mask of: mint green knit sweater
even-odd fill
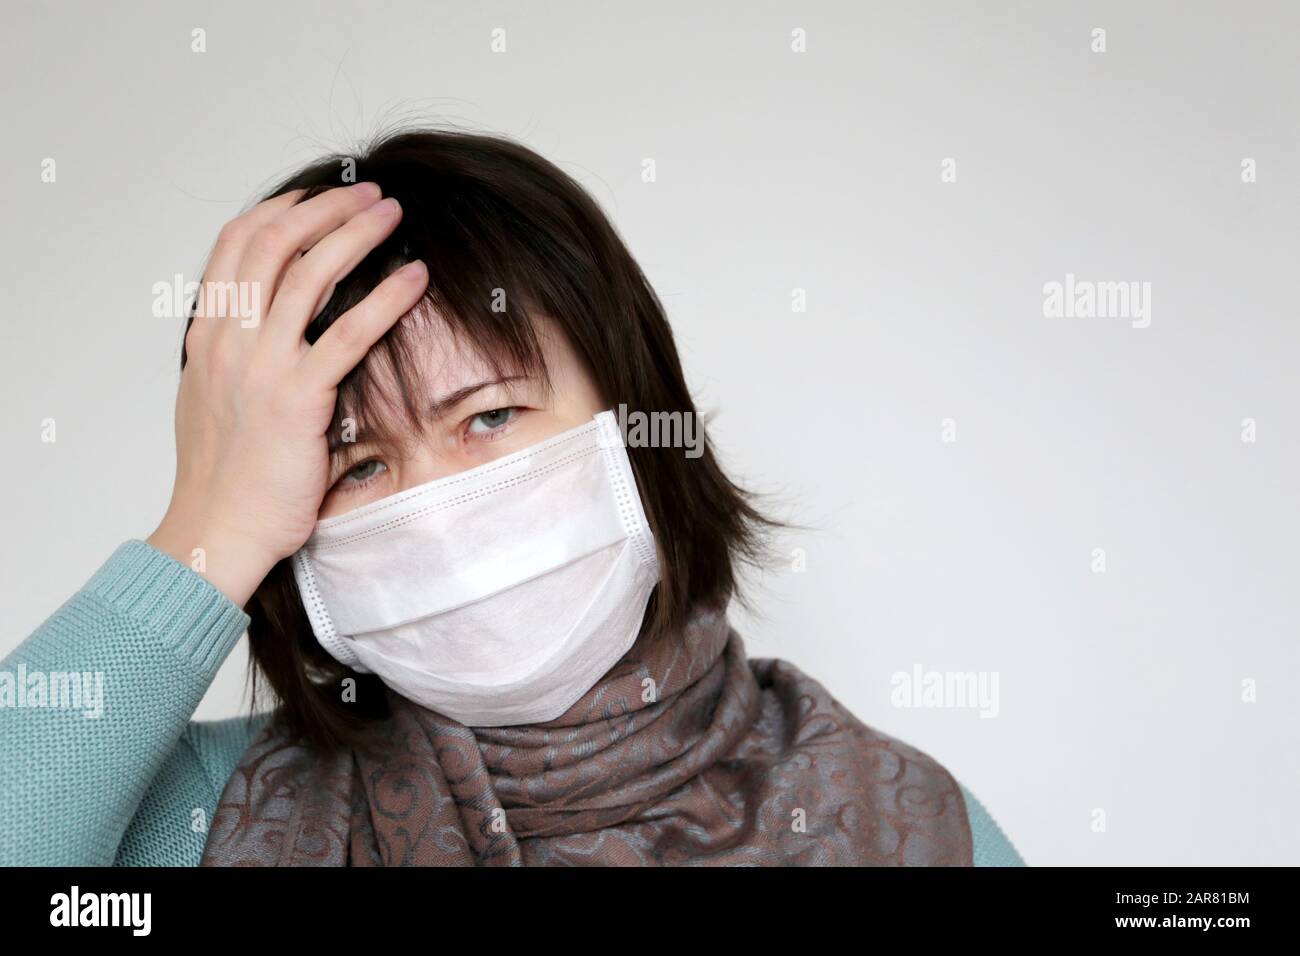
[[[190,719],[226,656],[244,631],[250,619],[203,577],[141,540],[126,541],[77,593],[0,663],[0,865],[197,865],[202,855],[206,829],[228,777],[266,717],[262,715],[211,722]],[[103,674],[102,714],[95,718],[86,698],[76,707],[35,706],[12,695],[20,677],[42,674],[53,689],[58,673]],[[971,793],[962,786],[974,842],[975,865],[1025,865],[1001,830]]]

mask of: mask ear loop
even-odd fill
[[[653,539],[626,451],[624,439],[612,411],[603,411],[596,416],[601,426],[599,440],[610,481],[625,532],[642,564],[653,569],[657,580],[659,571]]]
[[[294,566],[298,571],[298,585],[303,597],[303,604],[318,642],[334,659],[360,673],[371,673],[360,661],[352,647],[338,635],[319,591],[309,557],[303,548],[293,555]]]

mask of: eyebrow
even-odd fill
[[[428,418],[440,418],[474,394],[486,388],[508,384],[515,381],[531,378],[526,375],[509,375],[467,385],[436,399],[425,408],[426,414]],[[331,427],[328,438],[328,453],[332,456],[338,455],[341,451],[349,446],[359,446],[372,440],[373,433],[372,429],[358,426],[352,442],[343,442],[339,429]]]
[[[426,410],[429,417],[436,418],[441,417],[461,403],[471,395],[485,388],[502,385],[528,377],[523,375],[512,375],[481,382],[463,387],[431,403]]]

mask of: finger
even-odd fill
[[[285,212],[305,193],[306,189],[296,189],[265,200],[224,225],[219,233],[200,281],[194,309],[194,318],[187,328],[185,343],[187,359],[203,350],[210,338],[213,320],[226,318],[221,307],[223,296],[217,293],[226,291],[226,283],[231,282],[248,241],[260,226]]]
[[[299,366],[306,386],[322,389],[333,389],[363,359],[367,352],[396,322],[419,302],[428,285],[428,272],[424,263],[418,260],[404,266],[386,278],[361,302],[338,318],[306,353]]]
[[[269,306],[284,270],[297,253],[307,251],[325,236],[375,203],[380,197],[379,187],[371,182],[331,189],[291,208],[260,226],[250,237],[237,270],[238,281],[251,283],[263,304]]]
[[[204,277],[221,278],[233,277],[251,237],[262,226],[283,214],[293,207],[306,190],[296,189],[263,201],[225,224],[218,235]]]
[[[267,339],[295,349],[301,341],[307,325],[318,315],[333,293],[335,286],[363,260],[365,256],[391,234],[401,219],[401,209],[396,200],[390,197],[375,204],[323,238],[306,253],[287,268],[278,288],[267,319]]]

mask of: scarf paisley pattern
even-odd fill
[[[567,712],[549,722],[515,727],[471,728],[389,693],[391,714],[370,727],[363,745],[324,756],[292,741],[274,718],[259,732],[224,787],[205,845],[202,865],[411,866],[434,865],[536,866],[703,865],[972,865],[972,839],[962,793],[953,777],[927,754],[861,723],[818,683],[784,660],[748,657],[723,608],[697,608],[684,633],[644,648],[641,641]]]

